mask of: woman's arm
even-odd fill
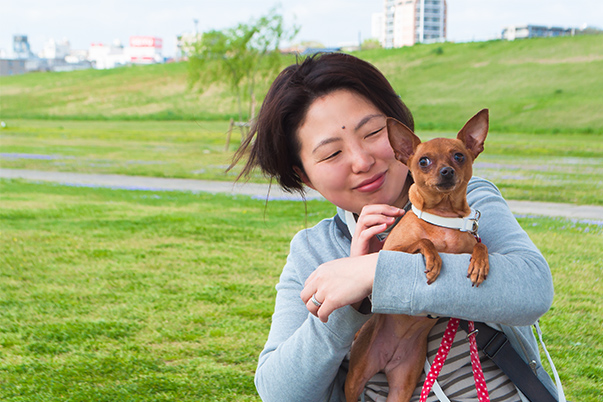
[[[318,224],[321,226],[296,235],[291,244],[291,251],[277,287],[276,303],[269,337],[260,356],[255,378],[256,388],[264,401],[329,401],[334,393],[339,395],[343,384],[339,383],[338,373],[342,362],[351,345],[357,331],[369,317],[361,314],[348,305],[332,313],[327,323],[323,323],[316,317],[309,313],[300,296],[305,279],[321,262],[343,257],[343,251],[334,245],[328,234],[335,230],[334,225]]]
[[[424,271],[425,267],[422,256],[389,251],[380,251],[373,286],[373,311],[379,313],[450,316],[484,322],[498,323],[515,326],[532,324],[549,309],[553,298],[552,277],[547,263],[539,251],[519,225],[496,187],[486,180],[475,178],[469,183],[468,200],[470,205],[481,212],[479,234],[489,251],[490,271],[487,280],[478,287],[473,287],[467,276],[470,255],[441,254],[443,262],[442,272],[433,284],[427,285]]]

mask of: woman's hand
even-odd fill
[[[376,235],[386,230],[386,228],[394,223],[396,218],[404,215],[405,211],[399,208],[382,204],[367,205],[363,208],[356,224],[356,229],[352,239],[350,254],[351,257],[354,257],[377,252],[383,247],[383,242],[378,239]]]
[[[327,322],[329,315],[335,310],[344,306],[358,303],[371,294],[377,264],[378,254],[374,253],[361,256],[344,258],[331,261],[321,265],[309,276],[300,295],[310,312],[315,315],[323,322]],[[321,305],[316,306],[311,299],[313,295]]]

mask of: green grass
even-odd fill
[[[335,213],[327,202],[272,202],[220,195],[79,188],[3,180],[0,189],[0,401],[257,401],[252,379],[257,357],[267,336],[277,282],[293,233]],[[491,132],[474,172],[497,183],[506,198],[603,205],[603,138],[602,102],[603,36],[588,36],[540,40],[424,45],[402,49],[359,52],[359,56],[379,66],[414,113],[420,137],[425,139],[440,135],[451,137],[479,108],[491,108]],[[0,77],[0,118],[9,125],[0,131],[1,168],[231,180],[240,170],[224,173],[241,136],[235,132],[230,150],[223,151],[228,118],[234,116],[235,100],[225,88],[215,86],[202,95],[188,89],[184,63],[151,66]],[[602,398],[603,378],[602,310],[603,232],[601,225],[553,219],[526,217],[518,219],[545,255],[554,275],[556,295],[553,307],[540,323],[570,400],[596,401]],[[16,154],[40,155],[47,159],[27,159]],[[259,93],[266,92],[268,81],[260,84]],[[258,174],[251,181],[266,182]]]
[[[187,68],[185,63],[173,63],[147,66],[134,66],[105,70],[84,70],[65,73],[32,73],[18,76],[0,77],[0,90],[2,94],[0,101],[3,119],[9,117],[82,120],[145,120],[149,119],[166,120],[227,119],[235,115],[235,100],[225,89],[215,88],[202,94],[189,89],[187,78]]]
[[[414,114],[419,128],[428,129],[457,129],[473,114],[485,107],[490,109],[492,130],[503,132],[568,133],[603,133],[603,122],[600,118],[600,112],[603,108],[603,100],[597,95],[603,88],[603,80],[599,73],[603,68],[603,35],[510,41],[475,42],[458,44],[438,44],[397,49],[388,51],[378,50],[361,55],[382,70]]]
[[[269,202],[242,197],[172,192],[128,191],[35,184],[3,180],[0,187],[0,401],[259,401],[252,382],[258,354],[268,334],[275,293],[274,288],[287,255],[289,242],[295,232],[335,213],[333,206],[326,202]],[[523,217],[519,221],[546,256],[553,273],[557,293],[552,310],[541,320],[546,343],[561,374],[569,400],[599,401],[603,384],[603,341],[599,333],[603,323],[603,291],[600,280],[603,273],[603,227],[565,220]]]
[[[165,177],[193,178],[219,180],[233,180],[233,175],[226,175],[225,171],[232,155],[223,151],[229,122],[217,121],[172,121],[168,122],[146,121],[81,121],[9,120],[7,129],[0,130],[0,152],[14,154],[29,154],[42,155],[50,159],[34,159],[5,157],[0,159],[1,166],[5,168],[18,168],[87,173],[107,173]],[[240,131],[232,134],[233,144],[231,152],[240,141]]]
[[[484,107],[491,108],[491,123],[494,131],[529,133],[603,133],[603,121],[600,117],[603,101],[599,94],[603,92],[603,80],[600,73],[603,69],[603,35],[508,41],[422,45],[398,49],[362,51],[355,54],[380,68],[415,115],[418,128],[426,130],[457,130],[472,115]],[[214,86],[202,95],[188,88],[186,64],[181,63],[127,67],[110,70],[89,70],[64,73],[40,73],[0,78],[0,110],[3,119],[19,118],[98,120],[226,120],[236,114],[236,101],[225,86]],[[258,100],[266,93],[270,79],[257,84]],[[294,57],[286,57],[285,64],[294,63]]]
[[[277,203],[265,214],[263,202],[206,194],[196,195],[175,193],[130,192],[1,182],[0,283],[0,401],[30,400],[111,401],[120,400],[171,401],[202,400],[257,400],[252,380],[258,353],[265,340],[273,307],[274,287],[287,252],[290,235],[305,225],[303,204]],[[323,203],[318,210],[327,216],[333,208]],[[311,215],[307,218],[311,225],[316,219]],[[309,203],[311,209],[319,204]]]
[[[103,173],[229,181],[234,179],[240,171],[240,165],[225,173],[241,137],[238,131],[233,132],[230,150],[224,151],[228,121],[109,121],[7,120],[8,126],[0,131],[0,166],[5,168],[86,173]],[[486,142],[486,150],[476,161],[475,174],[491,180],[499,186],[505,197],[511,199],[603,205],[603,137],[595,134],[518,134],[491,132]],[[424,140],[437,136],[453,137],[455,132],[418,132]],[[267,182],[259,173],[252,177],[253,182]]]

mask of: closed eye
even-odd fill
[[[368,138],[374,135],[379,133],[384,130],[386,126],[384,126],[380,128],[372,132],[371,132],[364,137],[364,138]]]
[[[341,153],[341,151],[337,151],[324,158],[320,161],[326,161],[331,159],[335,157],[339,154]]]

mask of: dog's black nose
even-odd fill
[[[440,170],[440,174],[442,178],[447,179],[452,179],[454,176],[455,172],[453,168],[449,167],[445,167]]]

